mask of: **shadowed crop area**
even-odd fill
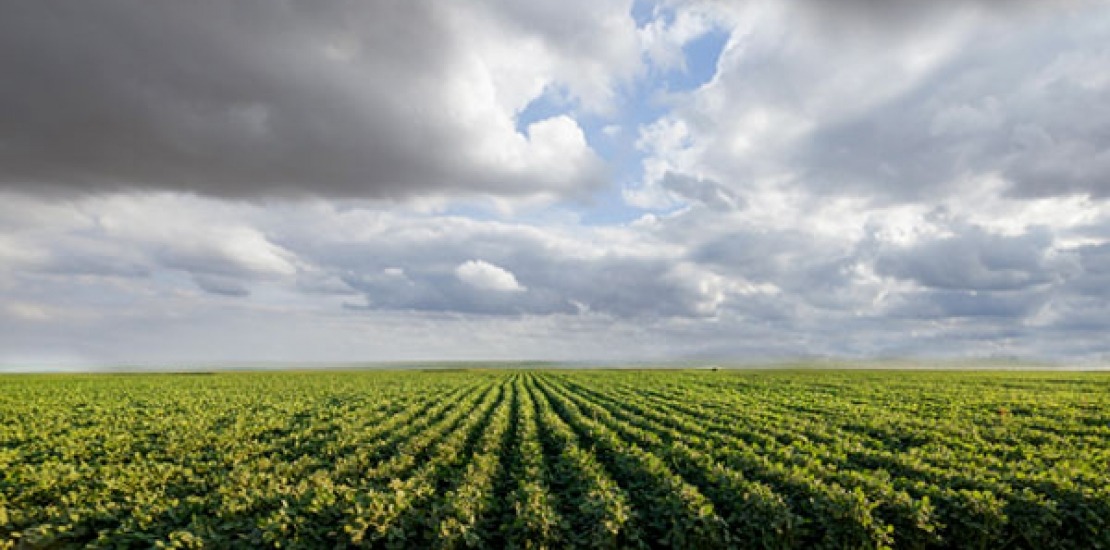
[[[33,375],[0,377],[0,548],[136,547],[611,548],[1110,548],[1110,378],[1104,373],[837,371],[619,371],[465,370],[455,371],[217,373],[209,375]]]

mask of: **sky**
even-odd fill
[[[1104,1],[941,0],[549,1],[193,1],[0,2],[0,365],[245,362],[528,359],[614,361],[820,357],[1010,357],[1098,362],[1110,357],[1110,107],[1110,4]]]

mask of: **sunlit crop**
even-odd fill
[[[49,375],[0,377],[0,547],[435,547],[920,548],[1110,548],[1110,378],[1103,374],[906,372],[478,371],[451,372],[226,373],[207,375]]]

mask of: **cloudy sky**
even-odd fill
[[[45,0],[0,5],[0,364],[441,359],[627,360],[697,358],[1009,356],[1089,361],[1110,357],[1110,92],[1110,5],[1103,1],[786,1],[700,2],[579,0],[446,2],[423,0],[362,2]]]

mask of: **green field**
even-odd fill
[[[838,371],[586,371],[464,370],[448,372],[266,372],[183,375],[13,375],[0,378],[0,547],[429,547],[932,548],[1110,548],[1110,376],[1102,373]]]

